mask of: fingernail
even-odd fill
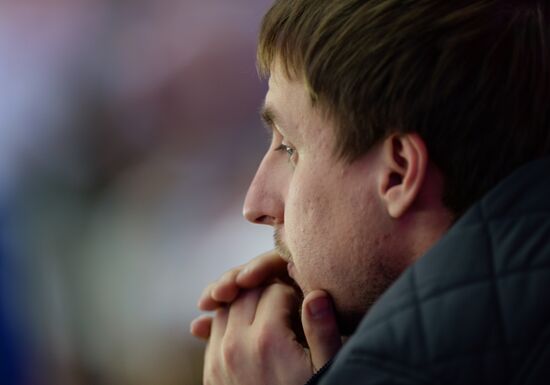
[[[199,298],[199,300],[197,302],[197,306],[200,310],[201,309],[203,304],[204,300],[203,298]]]
[[[191,334],[195,335],[196,329],[195,331],[195,327],[198,321],[198,318],[195,319],[191,322],[189,326],[189,330]]]
[[[322,296],[317,298],[316,298],[311,301],[307,305],[310,316],[314,319],[319,319],[325,317],[330,311],[331,306],[329,302],[328,298]]]
[[[236,279],[237,279],[241,278],[245,276],[249,273],[250,269],[249,267],[246,267],[238,273]]]

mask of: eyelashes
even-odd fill
[[[297,156],[298,154],[295,148],[291,146],[284,144],[280,144],[279,146],[274,149],[274,151],[278,152],[282,152],[286,153],[288,162],[292,165],[293,169],[296,165],[297,161]]]
[[[274,151],[282,152],[286,152],[289,158],[292,158],[293,155],[294,157],[296,150],[292,147],[284,144],[282,144],[277,147]]]

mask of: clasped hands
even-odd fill
[[[303,385],[321,367],[334,356],[341,346],[341,337],[338,329],[331,299],[328,294],[321,290],[312,291],[304,297],[300,316],[300,294],[289,282],[286,263],[274,250],[261,255],[250,262],[227,272],[217,281],[206,287],[197,304],[202,311],[216,311],[213,315],[201,316],[191,323],[191,334],[208,341],[205,356],[203,380],[205,385],[246,385],[250,384],[279,385]],[[302,328],[305,341],[302,341]]]

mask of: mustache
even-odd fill
[[[293,259],[290,251],[282,239],[281,234],[279,229],[275,229],[273,236],[276,251],[288,262],[292,262]]]

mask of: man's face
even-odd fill
[[[386,212],[377,192],[377,169],[380,165],[380,146],[376,146],[359,159],[350,164],[335,157],[335,127],[317,107],[313,107],[303,82],[288,79],[280,67],[275,66],[272,72],[266,97],[263,115],[273,133],[272,142],[249,189],[244,206],[245,217],[252,222],[274,226],[277,250],[289,263],[289,272],[305,294],[312,290],[323,289],[333,297],[343,334],[351,332],[372,303],[402,271],[397,265],[390,239],[393,224]]]

